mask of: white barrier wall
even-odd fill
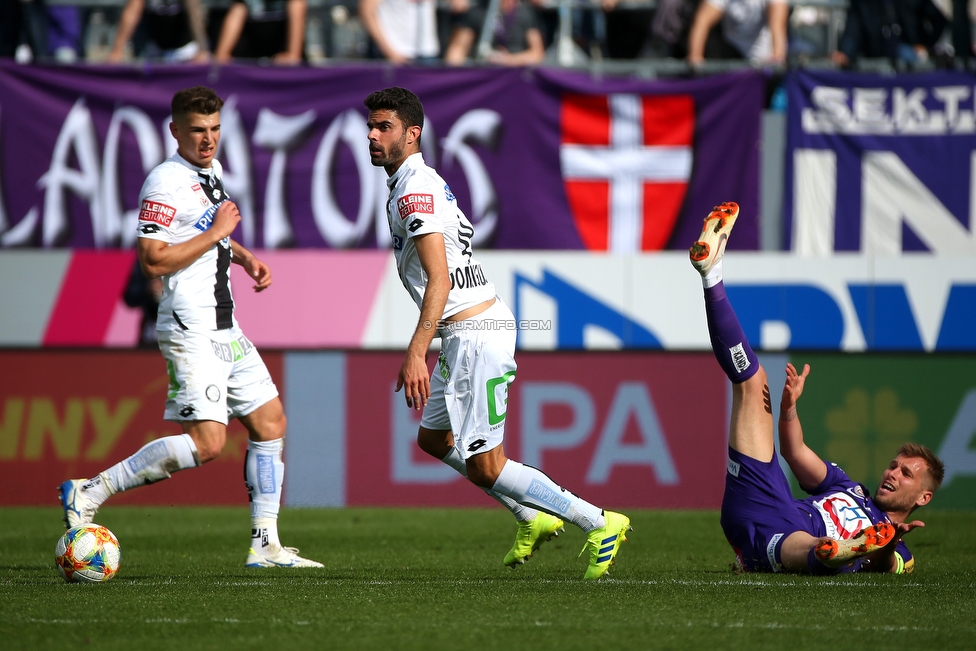
[[[907,254],[894,258],[876,258],[858,253],[811,259],[788,254],[733,252],[724,261],[727,291],[754,347],[765,350],[904,351],[976,351],[969,325],[976,320],[976,258]],[[511,306],[519,326],[519,348],[526,350],[606,350],[623,349],[708,350],[700,281],[684,253],[628,255],[578,253],[482,252],[477,256],[501,297]],[[259,346],[292,349],[396,349],[406,347],[419,314],[401,284],[388,251],[299,251],[258,251],[274,272],[272,289],[256,295],[246,274],[235,265],[233,277],[237,314],[249,337]],[[132,251],[0,252],[0,346],[130,346],[135,342],[139,313],[121,303],[121,294],[134,260]]]

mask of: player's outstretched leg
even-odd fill
[[[514,544],[503,560],[503,564],[513,568],[525,563],[544,543],[559,535],[559,531],[565,531],[563,520],[531,507],[520,504],[514,500],[493,490],[483,488],[488,495],[497,501],[512,513],[518,524],[518,528]],[[451,467],[468,479],[466,464],[450,435],[451,445],[449,452],[440,458],[442,462]],[[417,439],[421,448],[436,457],[436,450],[429,440],[437,438],[431,430],[422,430]]]
[[[554,518],[575,524],[587,534],[587,542],[583,550],[591,549],[590,563],[583,578],[592,579],[599,578],[607,573],[619,550],[620,543],[626,541],[625,532],[631,529],[629,518],[621,514],[603,510],[558,485],[542,471],[506,458],[502,468],[490,489],[523,505],[534,508]]]
[[[818,560],[824,565],[830,568],[837,568],[852,562],[856,559],[879,550],[886,546],[895,536],[895,528],[889,523],[878,523],[862,530],[855,536],[846,540],[836,540],[830,539],[822,541],[816,546],[814,552]]]
[[[743,383],[754,375],[760,368],[758,360],[747,340],[735,313],[727,297],[722,277],[722,260],[727,242],[739,212],[738,204],[732,202],[726,202],[714,208],[705,220],[700,238],[690,247],[689,254],[692,263],[702,276],[703,282],[707,323],[712,347],[717,360],[729,379],[736,384]]]
[[[68,528],[92,522],[99,506],[114,494],[170,478],[172,472],[199,466],[200,462],[196,446],[192,438],[186,434],[163,437],[147,443],[134,454],[90,479],[74,479],[63,482],[59,488],[61,504],[64,511],[64,522]]]

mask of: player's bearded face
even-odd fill
[[[380,155],[372,158],[373,166],[384,166],[404,159],[404,150],[406,142],[406,132],[402,131],[400,139],[387,143],[385,150],[378,146]]]
[[[927,468],[925,462],[920,459],[900,456],[893,460],[884,473],[873,501],[885,512],[910,510],[925,491],[923,481]]]
[[[408,132],[394,112],[386,110],[371,112],[367,124],[369,131],[369,149],[371,162],[374,166],[383,167],[399,164],[405,157]]]

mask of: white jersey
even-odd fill
[[[227,198],[221,183],[222,165],[215,159],[209,169],[198,168],[185,160],[177,153],[151,171],[143,185],[139,198],[141,207],[138,219],[138,236],[174,244],[185,242],[210,228],[216,210]],[[218,330],[236,327],[230,277],[231,247],[229,236],[217,243],[187,267],[162,277],[163,291],[157,318],[157,330]]]
[[[427,280],[412,238],[429,233],[439,233],[443,235],[451,287],[442,318],[448,318],[468,308],[494,298],[496,289],[486,277],[480,264],[473,257],[471,241],[475,230],[459,207],[448,185],[433,169],[426,165],[421,154],[417,153],[408,157],[387,181],[390,193],[386,209],[393,243],[394,255],[401,280],[419,308],[422,304]]]

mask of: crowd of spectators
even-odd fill
[[[308,0],[121,0],[114,6],[68,0],[0,0],[0,57],[12,57],[23,63],[36,60],[120,63],[143,60],[202,63],[207,62],[260,61],[278,65],[296,65],[319,59],[380,58],[398,64],[461,66],[482,63],[513,66],[537,65],[553,54],[562,25],[571,25],[572,49],[585,59],[683,59],[694,69],[714,60],[741,60],[760,65],[778,65],[809,59],[829,60],[841,68],[854,67],[863,59],[884,59],[898,66],[968,67],[973,56],[972,29],[976,0],[755,0],[568,0],[565,8],[556,0],[319,0],[313,24]],[[99,53],[94,51],[91,28],[96,19],[110,25]],[[306,35],[323,34],[321,46],[312,57]],[[346,47],[340,47],[335,34],[344,30]]]

